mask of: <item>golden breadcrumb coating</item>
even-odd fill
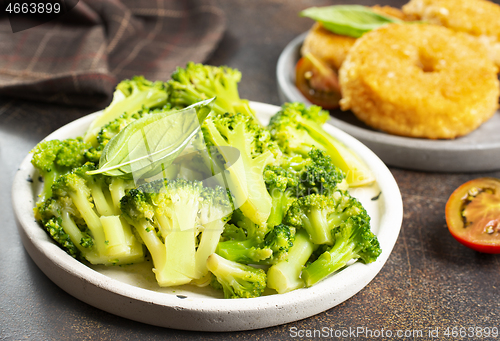
[[[481,43],[485,45],[489,52],[490,57],[500,68],[500,5],[484,0],[412,0],[402,7],[402,11],[407,15],[426,22],[447,27],[455,31],[464,32],[476,37]]]
[[[346,57],[351,47],[355,44],[356,38],[336,34],[326,29],[319,23],[315,23],[306,37],[302,46],[301,53],[303,55],[310,53],[328,64],[335,69],[338,70]]]
[[[357,38],[355,38],[336,34],[326,29],[319,23],[315,23],[306,37],[301,50],[302,55],[309,53],[322,60],[328,64],[336,70],[338,70]],[[406,17],[401,10],[388,6],[380,6],[376,5],[371,8],[379,14],[392,16],[398,19],[404,20]]]
[[[403,13],[400,9],[389,6],[382,6],[377,5],[370,7],[373,11],[382,15],[385,15],[402,20],[406,20],[408,19],[404,12]]]
[[[441,26],[422,24],[391,24],[365,34],[355,43],[339,71],[339,77],[343,98],[340,103],[343,110],[351,109],[358,118],[370,126],[397,135],[435,139],[449,139],[467,134],[489,119],[495,112],[498,106],[499,84],[496,67],[488,57],[483,46],[466,34],[455,32]]]

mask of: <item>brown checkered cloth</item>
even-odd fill
[[[137,75],[142,75],[151,80],[167,80],[176,66],[184,66],[188,61],[203,62],[214,49],[224,33],[225,20],[222,11],[209,0],[81,0],[71,11],[59,19],[13,34],[7,18],[0,20],[0,96],[5,96],[78,105],[100,106],[109,101],[115,86],[119,81]]]

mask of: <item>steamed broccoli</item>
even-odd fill
[[[217,97],[214,104],[213,109],[217,114],[232,113],[241,113],[255,117],[253,110],[251,109],[247,100],[240,99],[237,86],[241,78],[241,74],[238,70],[223,66],[219,67],[194,63],[190,62],[183,68],[178,67],[167,83],[168,90],[170,94],[169,102],[174,106],[179,107],[184,107],[208,98]]]
[[[225,165],[227,175],[228,187],[235,198],[235,206],[240,208],[242,212],[256,224],[263,225],[267,220],[270,214],[272,206],[272,201],[265,184],[263,174],[265,166],[270,164],[280,157],[281,151],[274,141],[272,141],[268,131],[261,127],[253,117],[242,114],[223,113],[209,116],[202,126],[205,141],[212,152],[212,158],[217,161],[217,152],[221,156]]]
[[[258,224],[254,223],[251,219],[244,214],[241,209],[235,209],[231,218],[230,222],[233,227],[227,226],[223,236],[225,240],[230,239],[242,239],[239,237],[243,236],[243,239],[247,239],[254,238],[260,242],[264,240],[265,237],[270,230],[268,224]]]
[[[235,261],[245,263],[255,263],[268,258],[272,255],[272,250],[268,248],[263,248],[262,244],[269,230],[267,224],[256,224],[251,219],[244,215],[240,209],[235,209],[229,222],[226,226],[221,236],[216,252],[226,258]],[[240,250],[232,254],[233,250]]]
[[[360,214],[364,209],[359,201],[352,197],[345,191],[338,190],[329,196],[313,194],[300,198],[293,203],[287,213],[284,219],[285,223],[298,228],[302,227],[308,232],[313,243],[320,245],[321,244],[333,245],[334,242],[331,231],[351,216]]]
[[[288,292],[305,286],[305,283],[301,277],[301,273],[304,266],[311,256],[317,247],[310,239],[308,233],[303,229],[299,229],[295,235],[293,246],[288,251],[286,256],[268,269],[267,274],[267,285],[269,288],[274,289],[280,294]]]
[[[113,95],[113,99],[109,106],[92,122],[84,137],[84,141],[91,143],[95,148],[98,145],[97,136],[103,126],[119,117],[125,113],[132,114],[142,109],[147,108],[161,107],[165,104],[168,96],[164,83],[159,81],[153,82],[147,80],[142,76],[136,76],[129,80],[123,80],[117,86]]]
[[[295,229],[285,225],[281,224],[275,226],[267,233],[263,239],[256,235],[247,236],[243,234],[236,234],[236,238],[220,241],[217,247],[216,253],[226,259],[240,263],[249,264],[273,264],[285,258],[290,248],[293,244]],[[227,237],[227,233],[222,236]]]
[[[300,181],[298,174],[294,170],[289,168],[287,164],[286,166],[280,165],[267,165],[264,171],[264,178],[267,188],[272,200],[271,211],[267,221],[268,226],[272,227],[282,223],[283,218],[292,202],[296,198]]]
[[[268,191],[272,198],[272,210],[267,222],[271,226],[281,223],[283,218],[290,206],[296,198],[306,196],[314,193],[327,195],[338,189],[346,189],[347,187],[342,171],[333,165],[330,157],[323,151],[313,147],[308,153],[306,159],[300,156],[286,157],[282,157],[279,164],[266,166],[264,173],[264,177]]]
[[[225,298],[248,298],[261,296],[266,287],[266,273],[261,269],[256,268],[243,264],[228,260],[214,253],[207,258],[207,267],[212,274],[215,275],[217,281],[220,285],[215,285],[216,289],[222,287]]]
[[[308,108],[302,103],[288,103],[282,106],[282,110],[272,117],[268,126],[272,136],[278,143],[281,149],[288,155],[301,155],[306,158],[308,154],[313,148],[324,150],[331,157],[333,164],[342,170],[346,176],[346,180],[350,186],[357,186],[373,182],[374,178],[362,161],[351,151],[325,131],[322,127],[328,117],[328,113],[317,106],[311,106]]]
[[[348,186],[345,180],[345,175],[332,161],[331,157],[324,151],[313,147],[308,153],[306,158],[303,161],[292,166],[298,174],[299,180],[298,196],[304,196],[312,194],[319,194],[328,195],[339,188],[343,189],[347,189]]]
[[[309,287],[325,278],[331,274],[347,265],[352,260],[360,259],[365,263],[370,263],[376,260],[381,253],[381,249],[377,237],[370,231],[370,219],[365,210],[362,210],[357,214],[350,216],[332,231],[334,242],[333,246],[323,253],[303,270],[302,275],[307,287]]]
[[[165,179],[160,179],[131,190],[121,199],[121,209],[125,218],[135,229],[145,244],[152,257],[157,281],[160,286],[174,286],[188,283],[207,274],[206,263],[207,257],[215,251],[218,242],[226,221],[231,213],[231,204],[226,190],[220,187],[215,189],[204,187],[200,181],[188,181],[181,179],[169,181]]]
[[[91,163],[86,164],[58,177],[52,185],[52,196],[37,204],[35,208],[35,218],[39,220],[53,238],[57,242],[71,255],[80,259],[85,259],[93,264],[125,264],[144,261],[144,256],[142,245],[138,242],[127,223],[120,218],[118,207],[120,197],[131,184],[118,179],[110,179],[104,176],[88,176],[85,172],[95,169],[95,165]]]
[[[272,256],[260,263],[269,264],[274,264],[277,262],[284,260],[287,256],[290,249],[293,246],[295,237],[295,229],[283,224],[280,224],[273,227],[271,231],[267,233],[266,237],[264,239],[263,247],[268,248],[272,250]]]
[[[93,123],[83,138],[41,142],[33,151],[33,164],[39,171],[45,182],[41,198],[34,209],[36,217],[55,241],[74,257],[95,264],[125,264],[143,261],[146,250],[151,255],[156,279],[160,286],[193,285],[210,285],[224,291],[225,298],[261,297],[266,286],[282,293],[313,284],[357,259],[367,263],[374,261],[381,252],[376,236],[370,231],[370,219],[362,205],[347,193],[347,186],[369,183],[372,178],[363,163],[353,153],[322,129],[330,115],[316,106],[307,108],[301,103],[285,104],[279,112],[271,118],[268,128],[262,126],[249,106],[249,102],[240,98],[237,89],[242,74],[236,69],[189,63],[185,68],[177,68],[169,82],[151,82],[139,77],[123,81],[117,86],[112,102]],[[101,159],[105,160],[110,147],[127,143],[126,133],[131,122],[158,118],[155,113],[169,114],[171,108],[183,108],[214,96],[213,112],[206,118],[199,119],[202,128],[162,174],[145,173],[140,186],[124,174],[113,173],[101,174],[96,169]]]
[[[44,181],[44,186],[40,196],[40,201],[47,199],[52,195],[51,187],[58,176],[69,172],[74,168],[82,166],[87,160],[85,155],[91,144],[83,142],[82,138],[70,139],[63,140],[50,140],[41,142],[31,151],[33,155],[31,161],[34,167],[38,170]]]

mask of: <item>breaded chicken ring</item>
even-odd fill
[[[310,53],[328,64],[336,70],[338,70],[345,59],[351,47],[355,44],[356,38],[336,34],[326,29],[319,23],[315,23],[304,40],[301,51],[302,56],[306,55]]]
[[[345,59],[351,47],[355,44],[356,38],[336,34],[326,29],[319,23],[315,23],[304,40],[301,51],[302,56],[306,55],[310,53],[328,64],[336,70],[338,70]],[[405,16],[401,10],[388,6],[373,6],[371,9],[375,12],[384,15],[388,15],[401,20],[405,20]]]
[[[486,50],[478,43],[464,34],[455,32],[441,26],[421,24],[391,24],[365,34],[359,38],[351,49],[339,72],[339,77],[343,98],[340,103],[342,110],[351,109],[359,119],[374,128],[393,134],[405,136],[435,139],[450,139],[467,134],[489,119],[495,112],[498,106],[499,84],[496,73],[498,69],[487,56]]]
[[[484,0],[412,0],[403,6],[402,10],[406,15],[411,16],[415,19],[425,21],[430,23],[447,27],[455,31],[464,32],[473,36],[486,46],[489,52],[490,57],[500,68],[500,5]]]

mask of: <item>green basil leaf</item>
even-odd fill
[[[121,176],[138,178],[146,174],[152,174],[153,170],[164,171],[184,149],[201,128],[201,124],[210,113],[215,97],[194,104],[182,110],[171,110],[160,113],[147,115],[129,124],[108,142],[102,153],[98,169],[87,173],[90,174],[103,174],[111,176]]]
[[[367,7],[359,5],[334,5],[336,6],[318,7],[312,7],[305,10],[300,13],[301,16],[308,17],[322,24],[327,29],[336,34],[357,38],[361,36],[365,33],[386,24],[393,23],[401,23],[401,20],[379,14]]]

